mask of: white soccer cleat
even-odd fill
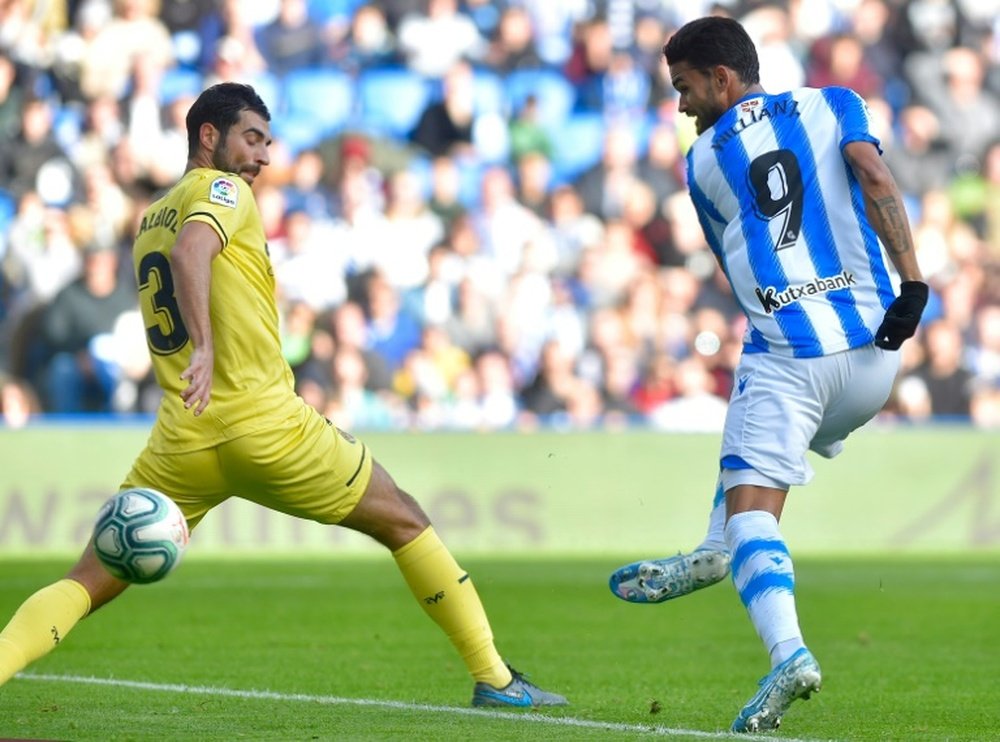
[[[727,551],[711,549],[699,549],[690,553],[662,559],[636,562],[620,568],[610,576],[609,585],[612,592],[622,600],[635,603],[658,603],[686,595],[694,591],[717,583],[728,575],[731,558]]]
[[[820,667],[810,651],[803,647],[759,681],[760,689],[743,708],[732,724],[731,731],[743,733],[754,733],[778,728],[785,713],[793,701],[800,699],[807,700],[812,693],[820,690],[822,681]]]

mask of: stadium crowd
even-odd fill
[[[738,17],[759,45],[765,90],[844,84],[865,96],[887,159],[908,201],[918,254],[933,294],[917,341],[904,344],[904,368],[883,416],[900,420],[957,419],[985,428],[1000,428],[1000,18],[996,3],[979,0],[383,0],[5,0],[0,5],[0,404],[7,425],[21,425],[35,413],[149,413],[157,405],[129,251],[137,217],[158,192],[180,177],[187,147],[183,116],[200,89],[220,80],[252,83],[273,112],[272,162],[255,184],[279,293],[285,351],[301,395],[345,429],[522,429],[544,424],[570,429],[641,424],[661,430],[720,430],[743,332],[742,318],[704,240],[685,191],[683,153],[694,135],[691,123],[678,113],[660,50],[673,28],[708,12]]]

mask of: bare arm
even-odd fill
[[[903,201],[895,180],[873,144],[862,141],[848,143],[844,148],[845,156],[860,184],[865,198],[866,215],[886,249],[888,255],[903,281],[923,281],[917,261],[911,233]]]
[[[180,393],[186,408],[194,407],[194,416],[200,415],[209,404],[214,366],[214,349],[210,310],[211,263],[221,251],[222,243],[215,231],[206,224],[195,221],[186,223],[182,228],[170,256],[177,300],[181,316],[193,345],[189,366],[182,372],[180,378],[189,381],[188,386]]]

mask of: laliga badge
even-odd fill
[[[231,208],[236,208],[238,200],[238,188],[237,184],[228,178],[221,177],[214,180],[210,186],[209,197],[210,202],[222,205]]]

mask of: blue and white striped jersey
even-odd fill
[[[861,189],[841,151],[847,143],[859,140],[880,144],[870,132],[867,110],[861,97],[846,88],[803,88],[775,95],[757,93],[744,97],[694,142],[687,156],[689,190],[710,247],[716,254],[750,323],[743,350],[801,357],[823,356],[870,343],[895,293],[882,246],[866,217]]]

